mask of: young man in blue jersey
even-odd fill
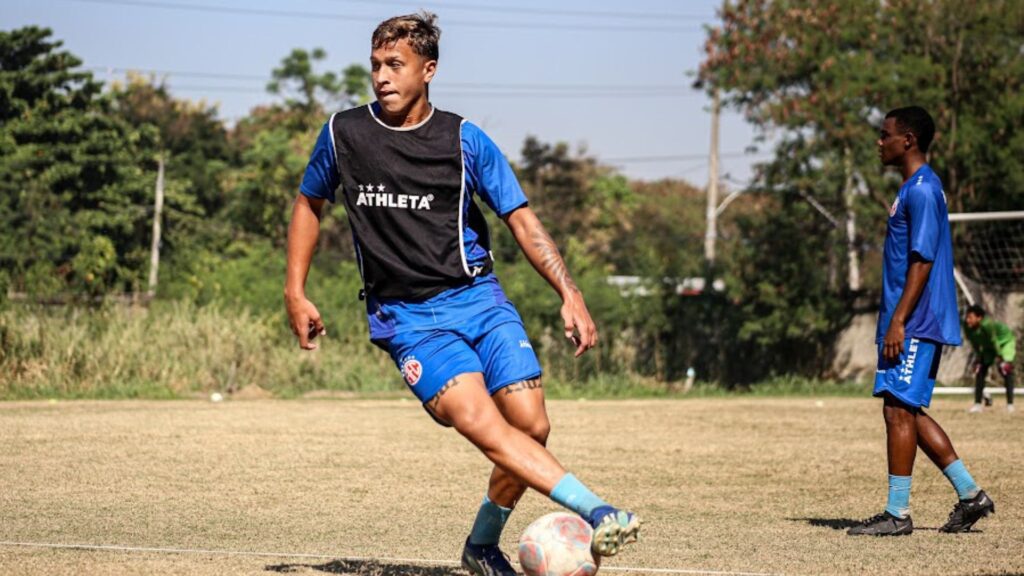
[[[958,346],[961,342],[953,270],[952,245],[945,197],[940,180],[926,162],[926,153],[935,133],[934,121],[922,107],[912,106],[891,111],[886,115],[877,143],[881,164],[898,168],[904,180],[891,207],[884,246],[882,299],[876,335],[879,356],[873,395],[882,397],[887,437],[889,492],[885,511],[848,530],[850,535],[903,536],[913,532],[909,503],[913,466],[918,446],[953,484],[959,500],[940,532],[966,532],[981,518],[994,512],[994,502],[980,490],[955,451],[946,433],[923,409],[929,406],[943,346]]]
[[[341,193],[354,235],[372,341],[390,354],[410,389],[439,423],[454,427],[494,463],[486,493],[463,549],[462,564],[474,575],[516,574],[497,544],[507,518],[528,486],[584,517],[594,527],[593,553],[610,556],[639,535],[638,516],[609,506],[564,469],[545,447],[550,427],[545,407],[540,367],[517,312],[493,274],[486,223],[472,197],[476,194],[503,219],[530,262],[561,297],[564,332],[579,356],[597,343],[597,332],[581,294],[571,278],[555,244],[531,209],[505,157],[480,129],[456,115],[432,107],[427,90],[437,68],[439,31],[430,13],[396,17],[379,24],[372,37],[371,66],[375,103],[335,114],[324,127],[310,159],[294,208],[289,230],[285,301],[291,325],[303,349],[315,349],[314,337],[325,334],[324,322],[315,306],[305,297],[304,284],[317,239],[322,205]]]

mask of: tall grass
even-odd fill
[[[280,317],[256,316],[244,309],[230,310],[218,305],[200,307],[186,302],[157,302],[150,308],[109,305],[99,309],[50,309],[14,307],[0,313],[0,399],[52,398],[177,398],[205,392],[235,390],[254,384],[285,398],[313,390],[347,390],[360,392],[402,389],[390,359],[367,342],[332,343],[315,352],[299,351]]]
[[[109,304],[98,309],[13,306],[0,312],[0,400],[54,398],[184,398],[215,391],[232,392],[254,384],[280,398],[296,397],[313,390],[404,394],[405,387],[389,356],[368,342],[365,329],[357,315],[331,314],[337,321],[317,352],[299,351],[281,313],[255,314],[248,307],[222,303],[202,306],[183,301],[156,301],[148,308]],[[545,388],[551,398],[665,397],[679,395],[680,383],[670,384],[622,370],[579,375],[559,365],[570,352],[551,344],[537,348],[546,371]],[[865,386],[791,377],[772,378],[750,389],[729,392],[711,383],[698,383],[689,396],[754,395],[867,395]]]

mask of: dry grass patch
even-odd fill
[[[458,573],[448,565],[421,566],[405,561],[359,562],[351,557],[455,561],[487,482],[488,462],[454,432],[437,427],[413,401],[269,400],[252,402],[33,402],[0,404],[0,541],[66,543],[316,555],[309,557],[36,549],[0,544],[0,573],[39,574],[127,573],[226,574],[416,574],[438,576]],[[881,511],[886,489],[884,435],[879,402],[866,399],[743,399],[552,402],[552,450],[571,470],[609,500],[638,510],[647,520],[642,542],[606,565],[623,567],[803,574],[1024,574],[1024,449],[1021,442],[1024,419],[997,412],[969,417],[966,400],[939,399],[933,414],[946,427],[972,473],[997,502],[998,515],[979,523],[980,532],[964,535],[937,534],[956,497],[944,477],[921,455],[911,503],[918,531],[910,537],[890,540],[848,538],[842,529],[852,521]],[[512,517],[504,541],[507,549],[530,520],[556,507],[537,494],[529,494]]]

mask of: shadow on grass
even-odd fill
[[[308,570],[314,570],[331,574],[340,574],[356,576],[465,576],[465,571],[455,567],[424,566],[405,563],[384,562],[371,560],[335,560],[322,564],[290,563],[265,566],[267,571],[282,573],[290,573]]]
[[[810,525],[816,527],[823,527],[835,530],[845,530],[857,525],[861,524],[864,520],[859,520],[847,518],[788,518],[788,520],[796,522],[805,522]]]
[[[814,527],[820,527],[829,528],[835,530],[844,530],[860,524],[864,521],[846,518],[787,518],[787,520],[795,522],[805,522]],[[913,531],[929,531],[938,532],[938,528],[934,527],[919,526],[915,526]],[[985,531],[973,528],[961,534],[980,534]]]

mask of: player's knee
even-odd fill
[[[887,426],[910,426],[914,425],[914,413],[906,407],[895,404],[886,404],[883,409],[883,416]]]
[[[526,433],[532,438],[542,445],[546,445],[551,429],[550,421],[546,416],[532,421],[529,425],[521,430]]]
[[[452,414],[450,418],[451,424],[459,433],[475,442],[480,442],[490,433],[494,430],[496,424],[501,422],[496,422],[495,411],[486,410],[473,406],[466,406],[461,408],[457,414]]]

